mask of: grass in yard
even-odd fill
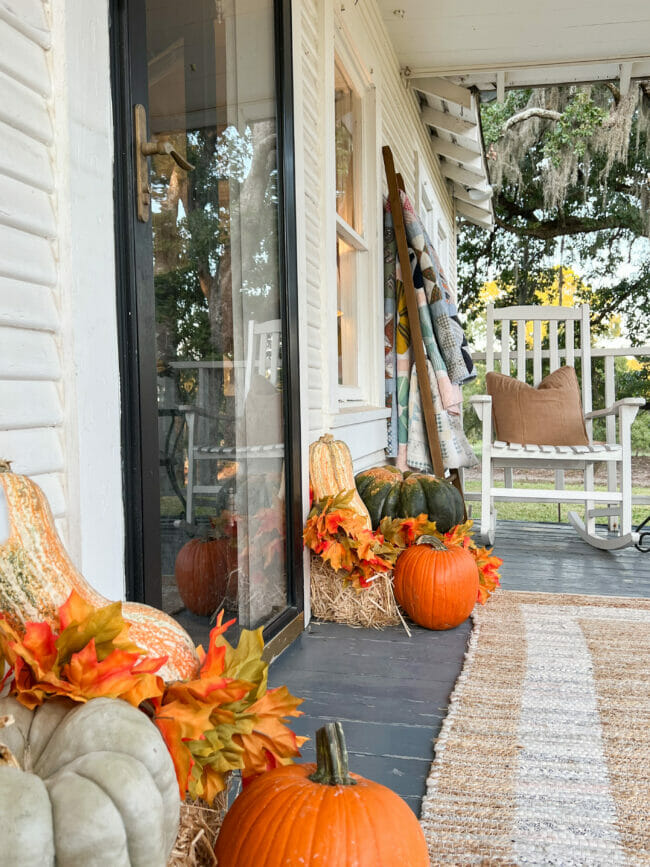
[[[556,522],[567,523],[567,511],[574,510],[584,518],[584,507],[575,503],[567,504],[512,502],[496,502],[498,518],[504,520],[515,520],[531,522]],[[637,524],[644,520],[650,512],[650,506],[646,505],[633,506],[633,523]],[[551,482],[541,482],[527,483],[514,481],[515,488],[524,488],[528,486],[538,488],[553,489],[555,485]],[[472,519],[475,520],[481,517],[481,507],[480,502],[470,501],[467,506],[471,508]],[[480,491],[480,482],[476,480],[467,480],[465,487],[467,492]],[[643,496],[650,496],[650,488],[646,487],[634,486],[633,491],[634,495]],[[582,485],[567,483],[565,488],[575,490],[580,490]],[[606,486],[596,485],[595,490],[607,490]],[[496,480],[495,487],[504,487],[504,483]]]

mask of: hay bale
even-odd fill
[[[226,811],[227,799],[227,791],[218,794],[212,806],[200,800],[195,802],[188,800],[181,804],[179,833],[166,867],[216,867],[217,860],[213,850]]]
[[[344,586],[342,573],[337,573],[317,555],[311,554],[311,606],[312,616],[316,619],[341,623],[353,626],[381,629],[385,627],[404,623],[393,594],[392,573],[378,573],[369,588],[358,591],[351,585]]]

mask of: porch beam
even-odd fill
[[[478,207],[474,204],[470,204],[464,201],[456,200],[456,211],[460,216],[464,217],[472,222],[476,222],[485,227],[492,228],[493,224],[491,213]]]
[[[501,71],[497,71],[496,76],[497,100],[499,103],[503,103],[505,99],[506,73],[502,69]]]
[[[442,112],[425,105],[421,110],[421,115],[424,123],[435,128],[439,128],[456,135],[467,136],[474,138],[477,132],[477,123],[456,117],[446,112]]]
[[[482,165],[482,159],[480,151],[480,146],[477,142],[477,150],[473,150],[469,147],[456,144],[440,137],[436,136],[431,139],[432,150],[438,155],[456,161],[465,165],[469,164],[481,169]]]
[[[475,88],[481,91],[493,91],[497,88],[499,75],[503,73],[505,91],[515,88],[555,85],[573,85],[601,81],[619,82],[623,72],[623,82],[624,86],[629,64],[631,81],[650,77],[650,55],[630,57],[616,57],[579,61],[555,61],[505,64],[499,67],[486,65],[424,69],[412,69],[412,81],[446,76],[450,82],[465,89]]]
[[[621,96],[626,96],[629,91],[632,77],[633,65],[631,62],[621,63],[620,70],[619,90],[620,90]]]
[[[442,77],[449,78],[475,77],[481,75],[495,82],[497,69],[510,73],[518,73],[526,70],[535,71],[546,70],[549,75],[556,70],[563,70],[568,74],[567,81],[573,80],[573,76],[582,69],[588,69],[592,72],[595,67],[614,67],[624,63],[643,64],[650,63],[650,54],[625,56],[604,56],[581,60],[563,60],[551,59],[545,60],[515,61],[502,63],[497,67],[493,64],[469,64],[461,66],[415,67],[410,67],[412,78]],[[646,75],[648,70],[635,70],[635,77]],[[511,81],[509,76],[508,87],[516,86]]]
[[[435,77],[417,77],[407,79],[412,88],[426,94],[440,99],[446,101],[455,103],[469,110],[472,110],[472,96],[471,91],[466,88],[453,83],[443,78]]]
[[[485,176],[460,167],[448,161],[445,160],[440,162],[441,171],[444,176],[458,183],[468,187],[487,191],[487,184]]]

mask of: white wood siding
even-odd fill
[[[301,38],[299,55],[295,59],[295,69],[300,81],[296,90],[302,101],[297,107],[296,141],[300,143],[297,164],[302,164],[301,183],[303,198],[298,204],[304,249],[299,252],[304,258],[303,280],[300,290],[306,312],[306,345],[301,348],[301,369],[307,377],[306,399],[307,409],[306,418],[311,441],[323,431],[328,404],[329,384],[326,360],[328,334],[326,327],[326,297],[323,292],[325,223],[324,204],[325,189],[323,171],[325,161],[326,133],[323,101],[324,55],[324,9],[322,0],[303,0],[297,4],[294,16],[298,17]]]
[[[43,487],[74,561],[98,590],[111,598],[124,597],[124,538],[120,438],[120,408],[113,222],[113,138],[109,51],[108,0],[83,0],[82,4],[61,0],[0,0],[0,457],[12,460],[15,470],[29,474]]]
[[[296,111],[297,195],[300,298],[304,317],[301,352],[303,395],[308,407],[303,410],[303,447],[334,425],[345,435],[346,426],[331,413],[331,354],[336,352],[335,335],[328,320],[336,285],[331,285],[331,269],[326,241],[332,230],[327,200],[326,167],[329,148],[333,147],[333,129],[328,129],[329,107],[334,96],[331,92],[334,27],[340,27],[360,63],[368,72],[376,90],[377,131],[376,154],[379,189],[386,190],[380,146],[387,144],[392,148],[397,169],[403,176],[407,192],[415,203],[419,199],[417,186],[418,164],[433,182],[433,193],[449,240],[450,252],[450,281],[455,285],[455,240],[453,202],[439,168],[438,160],[431,150],[429,132],[422,122],[416,95],[406,87],[400,75],[399,64],[374,0],[341,5],[330,0],[294,0],[295,59],[294,68]],[[385,429],[385,419],[375,419],[367,435],[369,453],[376,457],[377,429]],[[372,253],[382,259],[382,223],[380,217],[377,237],[369,239],[376,249]],[[382,274],[379,266],[376,292],[383,298]],[[375,205],[379,214],[382,205],[378,198]],[[355,429],[355,440],[360,441],[358,425]],[[362,465],[364,455],[359,455],[357,463]]]
[[[49,27],[43,4],[37,0],[22,0],[19,5],[0,0],[0,207],[0,456],[13,461],[14,470],[33,476],[46,493],[60,530],[66,531],[65,461],[62,426],[64,417],[57,266],[58,245],[52,164],[52,84],[48,57]]]

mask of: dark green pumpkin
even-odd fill
[[[403,473],[393,465],[369,469],[360,473],[355,478],[357,489],[369,512],[374,530],[384,517],[397,518],[415,517],[423,513],[427,514],[430,521],[435,521],[439,532],[445,533],[464,520],[464,505],[460,493],[451,483],[423,473],[409,472]]]

